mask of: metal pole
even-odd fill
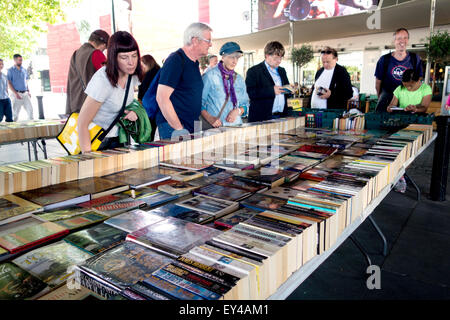
[[[111,0],[112,6],[112,25],[113,33],[117,32],[116,31],[115,15],[115,11],[114,0]]]
[[[294,24],[292,20],[290,20],[289,24],[290,28],[289,30],[290,42],[291,54],[294,47]],[[295,64],[293,60],[292,59],[293,77],[293,82],[295,82],[296,81],[295,76]]]
[[[434,29],[435,12],[436,0],[431,0],[430,19],[430,37],[431,39]],[[427,56],[427,60],[425,77],[424,81],[427,85],[430,81],[430,77],[431,63],[430,58],[431,57]]]

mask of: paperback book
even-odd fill
[[[222,199],[230,201],[239,201],[248,197],[253,193],[246,191],[242,189],[238,189],[233,187],[216,184],[211,184],[206,186],[205,186],[195,190],[193,195],[203,195],[219,199]]]
[[[0,263],[0,300],[32,300],[48,292],[48,287],[45,283],[21,268],[10,262]]]
[[[0,225],[8,223],[25,217],[38,212],[42,211],[42,207],[33,203],[13,195],[7,195],[0,197]]]
[[[176,203],[176,205],[206,213],[214,216],[217,218],[226,214],[233,211],[237,210],[239,206],[239,202],[227,201],[229,200],[218,199],[202,195],[199,195],[192,198]]]

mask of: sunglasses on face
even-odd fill
[[[327,51],[324,50],[320,52],[322,53],[320,54],[332,54],[333,52],[334,51],[326,50]]]

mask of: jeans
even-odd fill
[[[190,135],[189,131],[185,130],[187,129],[176,130],[169,125],[167,121],[162,123],[158,124],[158,128],[159,136],[161,140],[170,140],[173,138],[180,136],[186,135]]]
[[[382,91],[378,100],[377,106],[376,108],[376,112],[387,112],[387,108],[392,100],[393,96],[393,94],[394,93],[383,90]]]
[[[0,122],[3,121],[3,117],[5,117],[6,122],[13,122],[11,102],[9,98],[5,99],[0,99]]]

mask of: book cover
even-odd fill
[[[0,236],[0,245],[11,253],[15,253],[48,241],[50,240],[67,234],[70,230],[52,222],[42,222],[33,225],[24,227],[9,233],[6,229]]]
[[[171,203],[149,211],[153,214],[163,217],[172,217],[192,222],[200,224],[204,224],[208,223],[214,219],[214,216],[206,213],[176,205],[175,203]]]
[[[114,216],[118,214],[145,206],[145,202],[143,200],[130,198],[120,199],[119,200],[92,207],[94,208],[92,209],[103,215],[110,217]]]
[[[0,263],[0,300],[19,300],[32,299],[44,293],[48,287],[45,283],[21,268],[9,262],[4,263]]]
[[[91,255],[63,241],[59,241],[59,242],[36,249],[26,253],[15,259],[12,262],[35,276],[46,283],[51,287],[55,287],[65,282],[73,273],[70,267],[82,262],[91,257]]]
[[[283,187],[275,187],[277,188],[273,188],[262,193],[263,194],[270,196],[279,198],[283,199],[287,199],[286,200],[295,196],[298,192],[299,191],[294,189]]]
[[[111,226],[124,231],[128,233],[131,233],[147,226],[163,220],[164,218],[155,214],[151,212],[147,212],[139,209],[134,210],[117,215],[105,221],[104,223]]]
[[[118,182],[124,184],[128,184],[132,189],[136,189],[140,188],[156,183],[170,179],[170,175],[161,174],[158,167],[153,167],[146,169],[130,169],[123,171],[104,176],[102,178],[112,181]]]
[[[194,186],[193,186],[188,183],[179,181],[175,181],[170,183],[158,186],[158,190],[174,195],[177,195],[186,194],[196,189],[198,187]]]
[[[238,210],[214,221],[214,225],[222,226],[227,228],[231,228],[238,224],[239,223],[247,220],[259,213],[259,211],[252,210],[248,208],[242,208]]]
[[[171,217],[168,217],[167,219],[143,228],[128,235],[126,240],[134,241],[142,245],[152,248],[175,258],[187,252],[196,245],[202,244],[222,232],[205,226]]]
[[[64,301],[73,300],[79,300],[92,299],[103,300],[104,298],[98,295],[92,291],[88,289],[81,286],[78,288],[69,288],[68,286],[64,285],[60,287],[53,290],[47,294],[39,298],[38,300],[44,300],[57,301],[66,300]]]
[[[180,206],[199,211],[218,217],[235,210],[239,207],[239,203],[231,201],[224,200],[201,195],[199,195],[194,197],[177,203],[178,206]]]
[[[257,170],[245,170],[235,173],[234,176],[235,178],[264,185],[266,186],[273,187],[280,185],[285,182],[285,176],[280,174],[280,170],[275,168],[269,167],[264,167]]]
[[[118,245],[125,241],[127,233],[123,231],[116,228],[110,226],[102,222],[101,224],[76,232],[69,234],[63,240],[85,251],[94,255],[104,251],[108,249]]]
[[[151,273],[165,265],[172,262],[173,260],[164,255],[129,241],[126,241],[121,244],[94,256],[88,259],[84,262],[78,265],[78,268],[90,279],[89,283],[94,292],[102,291],[102,286],[101,282],[105,283],[109,289],[108,291],[120,291],[132,286],[138,282],[146,279]]]
[[[89,211],[89,208],[85,208],[77,206],[68,206],[70,207],[59,208],[52,210],[48,210],[44,211],[41,213],[37,214],[39,218],[43,219],[47,221],[54,222],[61,220],[68,219],[78,216],[79,216]]]
[[[0,197],[0,224],[5,224],[16,220],[40,211],[42,211],[42,207],[33,203],[13,195],[7,195]]]
[[[230,176],[230,177],[215,182],[215,184],[223,186],[235,188],[244,190],[251,193],[261,192],[268,189],[268,188],[269,187],[258,184],[242,180],[236,179]]]
[[[257,193],[246,199],[241,202],[242,206],[252,209],[260,211],[271,210],[275,210],[279,209],[282,205],[285,205],[287,201],[282,199],[268,196],[263,194]]]
[[[144,280],[143,284],[158,292],[159,292],[165,295],[169,295],[172,299],[183,300],[204,300],[203,298],[166,280],[164,280],[153,275]]]
[[[89,211],[79,216],[63,220],[56,221],[55,223],[61,226],[70,230],[75,230],[96,223],[106,220],[108,217],[106,216],[93,211]]]
[[[193,195],[203,195],[215,198],[228,200],[231,201],[239,201],[250,196],[253,193],[244,190],[222,185],[216,184],[212,184],[205,186],[195,190]]]

